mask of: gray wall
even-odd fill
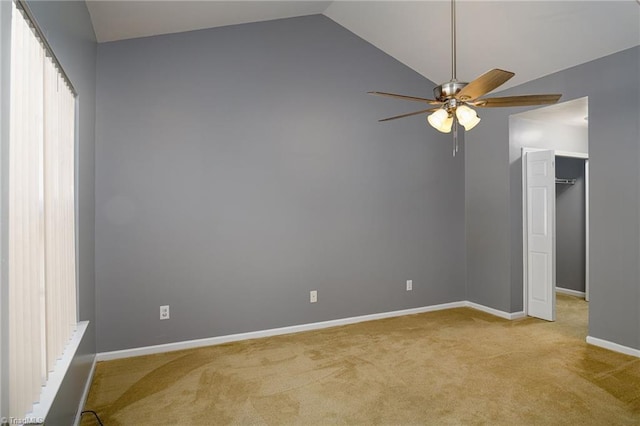
[[[418,109],[420,105],[366,95],[370,89],[427,96],[435,85],[325,17],[319,15],[102,44],[98,48],[96,155],[96,259],[98,351],[107,351],[272,328],[436,304],[465,299],[464,200],[464,156],[451,157],[451,136],[437,134],[420,116],[381,124],[376,119]],[[159,305],[171,305],[171,320],[159,322]],[[309,305],[309,290],[318,289],[318,303]],[[413,279],[413,292],[405,292],[405,280]]]
[[[575,185],[561,184],[556,184],[556,286],[563,288],[585,292],[585,240],[586,236],[585,227],[585,161],[581,159],[561,157],[556,157],[556,177],[567,179],[576,179]]]
[[[30,8],[62,65],[78,92],[79,122],[77,127],[78,135],[78,144],[76,154],[78,166],[77,186],[78,268],[78,285],[79,319],[90,321],[89,328],[79,348],[46,420],[47,425],[72,425],[96,350],[95,333],[94,232],[94,205],[95,102],[96,53],[97,49],[93,29],[85,3],[76,1],[29,1]]]
[[[465,176],[466,182],[465,200],[466,222],[467,286],[467,298],[471,301],[507,312],[512,312],[512,296],[509,284],[511,274],[509,261],[511,248],[510,237],[508,200],[506,196],[509,190],[509,170],[508,127],[504,124],[496,128],[495,122],[500,123],[504,113],[499,109],[484,109],[478,112],[482,121],[471,131],[466,134]],[[508,115],[504,115],[505,123]]]
[[[636,47],[553,74],[500,93],[504,95],[528,93],[563,93],[563,101],[589,96],[590,216],[590,302],[589,335],[634,348],[640,348],[640,270],[640,222],[639,137],[640,67],[639,48]],[[523,112],[523,108],[482,110],[482,123],[467,135],[466,167],[467,245],[469,288],[470,300],[513,312],[522,310],[522,234],[521,145],[509,139],[509,114]]]

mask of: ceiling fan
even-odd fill
[[[456,77],[456,27],[455,0],[451,0],[451,61],[452,75],[451,80],[438,86],[433,89],[435,99],[416,97],[376,91],[367,93],[376,95],[424,103],[433,106],[430,108],[378,120],[382,122],[427,113],[431,113],[427,118],[428,123],[437,130],[444,133],[450,133],[453,127],[454,144],[453,151],[454,157],[458,150],[457,131],[459,122],[467,132],[480,123],[480,118],[472,107],[478,108],[528,106],[554,104],[561,98],[562,94],[546,94],[511,96],[505,97],[482,98],[482,96],[499,87],[515,75],[513,72],[497,69],[490,70],[469,83],[458,81]]]

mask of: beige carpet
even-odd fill
[[[465,308],[380,320],[316,331],[148,356],[99,363],[85,409],[96,410],[106,426],[117,425],[309,424],[548,425],[640,425],[640,359],[586,345],[587,303],[580,299],[558,295],[558,322],[550,323],[530,318],[510,321]],[[84,415],[82,426],[98,424],[90,415]]]

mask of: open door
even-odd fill
[[[526,220],[527,238],[527,305],[528,315],[550,321],[555,321],[555,282],[556,278],[555,261],[555,154],[553,150],[529,152],[526,155],[526,166],[527,216]]]

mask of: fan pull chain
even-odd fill
[[[459,151],[458,136],[458,125],[457,120],[458,119],[454,118],[453,127],[453,157],[455,157],[457,152]]]

